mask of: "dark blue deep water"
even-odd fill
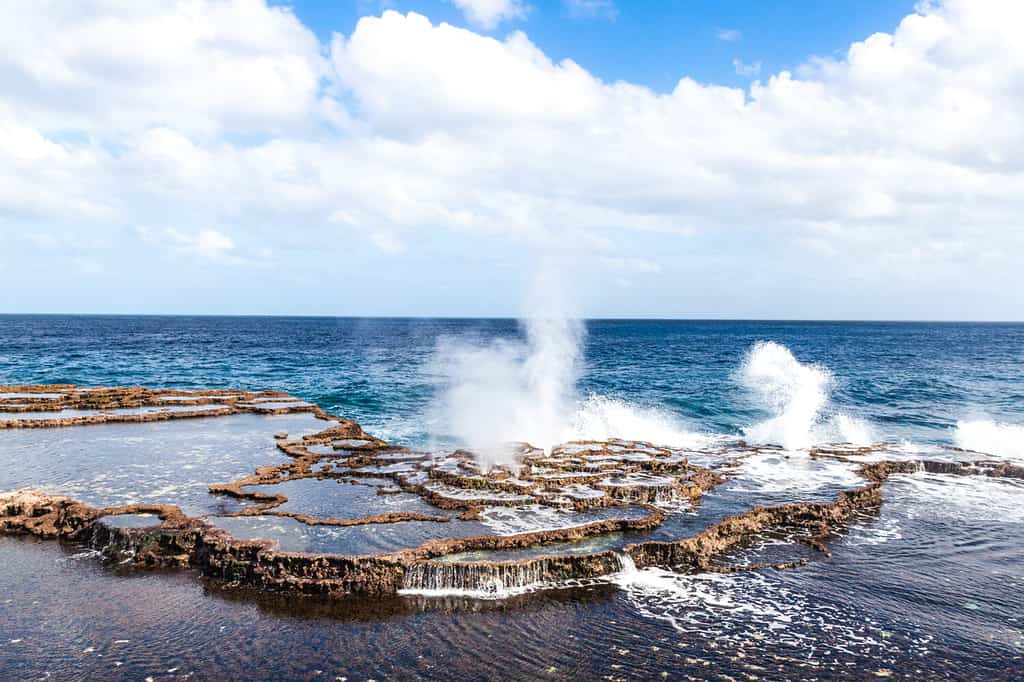
[[[1013,424],[1024,423],[1024,324],[946,323],[597,320],[587,322],[579,396],[598,395],[668,411],[690,430],[733,434],[767,415],[738,383],[735,374],[754,342],[765,340],[785,344],[799,361],[828,367],[833,378],[829,409],[866,419],[877,438],[949,443],[958,419],[984,419]],[[0,383],[52,383],[281,389],[356,419],[384,436],[412,443],[424,440],[437,377],[432,361],[445,339],[518,337],[524,333],[514,320],[238,317],[0,316]]]

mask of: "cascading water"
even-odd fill
[[[541,589],[578,586],[614,574],[620,570],[621,560],[618,554],[608,551],[594,554],[551,556],[519,561],[483,561],[461,562],[429,561],[412,565],[404,575],[401,593],[431,596],[468,596],[482,598],[500,598]]]
[[[524,564],[450,563],[440,562],[416,564],[405,573],[402,592],[413,594],[436,595],[460,595],[497,598],[534,589],[544,584],[545,572],[540,562],[529,562]]]
[[[638,569],[631,555],[627,552],[624,552],[615,554],[619,563],[619,574],[627,579],[630,576],[637,574]]]

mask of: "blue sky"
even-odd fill
[[[31,4],[0,23],[0,288],[0,312],[510,316],[533,313],[524,297],[539,269],[555,269],[561,312],[596,317],[867,319],[1023,319],[1018,255],[1024,252],[1024,127],[1024,45],[1014,28],[1024,24],[1024,4],[985,0],[933,0],[929,2],[633,3],[586,0],[315,1],[230,0],[129,4],[92,0],[83,3]]]
[[[525,30],[533,41],[554,59],[571,58],[602,79],[641,83],[661,92],[671,90],[682,74],[702,81],[742,86],[747,80],[736,75],[732,60],[739,59],[746,63],[761,62],[765,74],[798,67],[809,55],[828,55],[844,51],[853,42],[878,31],[890,31],[914,8],[915,2],[895,0],[834,1],[790,0],[783,2],[752,2],[748,0],[636,2],[611,2],[599,5],[592,14],[575,12],[565,0],[530,1],[526,19],[507,22],[485,33],[502,36],[511,29]],[[333,32],[351,33],[361,15],[378,13],[384,8],[421,13],[435,20],[475,28],[452,2],[441,1],[302,0],[276,3],[289,8],[325,42]],[[728,32],[729,41],[718,38],[722,31]]]

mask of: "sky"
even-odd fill
[[[556,268],[555,286],[572,292],[572,314],[593,317],[996,320],[1024,320],[1024,40],[1024,3],[989,0],[813,2],[625,2],[621,0],[188,0],[139,3],[129,0],[0,2],[0,313],[243,314],[505,317],[531,314],[525,295],[538,268]]]

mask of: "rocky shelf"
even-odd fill
[[[793,568],[813,559],[798,552],[781,562],[730,561],[735,552],[769,533],[783,536],[827,558],[829,537],[882,505],[882,486],[891,475],[918,472],[1024,478],[1023,468],[980,459],[900,460],[886,458],[890,446],[817,448],[804,455],[810,459],[835,462],[850,470],[862,484],[837,490],[832,499],[754,506],[707,523],[696,532],[668,539],[651,534],[668,529],[670,516],[698,513],[704,496],[733,478],[745,459],[777,452],[739,442],[715,443],[696,451],[625,440],[568,443],[547,452],[523,443],[515,447],[511,465],[484,470],[468,451],[429,453],[396,446],[367,434],[358,423],[332,415],[309,403],[277,391],[170,390],[135,387],[85,388],[68,385],[0,386],[0,429],[102,428],[191,418],[190,428],[204,434],[215,423],[245,414],[267,418],[245,427],[260,430],[281,457],[231,481],[207,481],[208,495],[226,502],[211,513],[188,515],[179,504],[147,501],[110,505],[83,502],[42,485],[0,495],[0,532],[87,543],[111,559],[141,567],[187,566],[230,584],[321,595],[457,592],[504,595],[545,586],[574,585],[607,578],[627,567],[658,566],[684,572],[722,572]],[[297,435],[277,430],[273,415],[307,413],[324,427]],[[293,527],[320,534],[322,551],[288,551],[283,540]],[[612,548],[565,552],[566,544],[604,537],[624,538]],[[227,437],[221,447],[234,447]]]
[[[17,428],[47,428],[121,422],[145,422],[194,417],[223,416],[242,413],[275,414],[310,412],[325,419],[332,418],[317,406],[277,391],[250,392],[246,391],[214,390],[207,391],[157,390],[140,387],[83,387],[62,385],[0,386],[0,429]]]

